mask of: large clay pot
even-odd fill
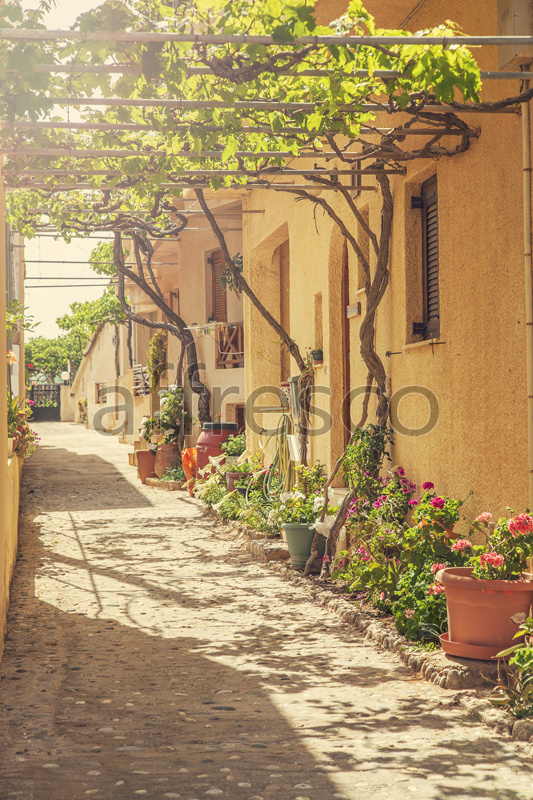
[[[158,478],[162,478],[169,469],[175,468],[181,465],[181,459],[178,443],[172,444],[159,444],[156,452],[154,469]]]
[[[155,460],[155,454],[148,450],[138,450],[136,453],[137,466],[140,479],[143,484],[145,484],[147,478],[155,478],[156,474],[154,470]]]
[[[524,572],[521,580],[488,580],[472,578],[472,567],[449,567],[438,572],[435,578],[445,586],[448,622],[448,633],[441,637],[443,648],[452,654],[469,658],[478,658],[487,659],[495,657],[499,652],[510,647],[518,641],[513,639],[519,628],[519,622],[512,618],[520,612],[528,616],[530,607],[533,601],[533,575]]]
[[[281,527],[284,531],[290,555],[291,564],[296,567],[304,568],[311,554],[311,547],[315,531],[309,527],[308,523],[283,523]],[[326,539],[323,535],[319,534],[317,546],[318,558],[324,558]]]
[[[198,438],[196,447],[197,451],[197,477],[200,471],[209,465],[209,458],[223,454],[220,445],[231,435],[237,435],[238,431],[238,427],[236,423],[204,423],[203,428]]]

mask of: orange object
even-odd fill
[[[195,482],[196,474],[197,448],[188,448],[182,451],[182,464],[187,480],[187,489],[191,498],[194,494],[193,489]]]

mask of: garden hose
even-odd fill
[[[276,454],[270,466],[264,486],[264,493],[267,500],[277,494],[277,490],[271,488],[273,480],[277,473],[281,490],[286,492],[290,491],[294,482],[294,471],[290,455],[287,436],[292,433],[292,421],[289,415],[284,414],[281,419],[280,425],[277,432],[278,444]]]

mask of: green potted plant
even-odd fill
[[[237,464],[238,459],[246,452],[246,438],[244,433],[236,435],[229,435],[225,441],[221,443],[220,448],[225,455],[228,462],[233,465]]]
[[[144,485],[147,478],[156,477],[155,468],[155,464],[157,445],[153,440],[160,432],[160,420],[155,417],[144,417],[141,421],[140,436],[146,442],[148,446],[146,450],[137,450],[136,457],[139,476]]]
[[[241,463],[230,466],[225,474],[227,487],[229,492],[233,491],[236,487],[236,482],[242,482],[249,478],[254,470],[252,466],[247,460]]]
[[[529,560],[533,552],[533,518],[527,514],[521,514],[508,519],[500,518],[492,536],[487,535],[485,544],[476,545],[469,539],[459,539],[451,544],[451,551],[461,551],[469,556],[465,566],[444,568],[436,573],[436,580],[441,584],[446,595],[448,623],[448,632],[440,637],[443,647],[449,654],[471,658],[487,659],[496,657],[499,652],[511,646],[523,615],[528,615],[533,599],[533,575],[527,572]],[[486,511],[476,519],[471,528],[472,532],[482,530],[488,535],[488,525],[492,515]]]
[[[315,531],[314,526],[323,506],[323,497],[322,492],[327,478],[325,474],[323,465],[318,462],[311,467],[301,466],[296,470],[297,482],[292,491],[282,491],[279,495],[278,501],[270,511],[268,525],[275,530],[281,529],[287,542],[292,565],[298,567],[305,567],[311,553],[311,547]],[[324,555],[326,538],[319,533],[318,542],[318,555],[321,559]]]
[[[311,351],[311,355],[315,364],[319,364],[323,363],[323,349],[319,348]]]
[[[292,492],[282,492],[279,497],[280,502],[271,519],[275,521],[281,528],[284,534],[290,554],[290,559],[293,566],[304,568],[311,554],[311,546],[314,535],[314,525],[323,504],[323,498],[318,494],[313,497],[308,497],[296,487]],[[318,557],[324,557],[326,538],[319,534],[318,547]]]
[[[173,386],[161,393],[159,418],[161,430],[163,437],[157,448],[155,463],[154,467],[156,475],[160,478],[170,469],[178,467],[181,463],[181,457],[179,445],[180,429],[181,423],[185,420],[186,414],[183,408],[183,387]]]

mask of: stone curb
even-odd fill
[[[494,729],[502,735],[509,735],[516,741],[533,742],[533,719],[516,720],[507,713],[492,706],[486,698],[474,695],[471,690],[475,688],[489,689],[497,680],[497,665],[478,661],[449,658],[441,651],[428,653],[415,649],[409,641],[368,612],[354,608],[353,603],[318,585],[313,577],[305,578],[287,564],[288,552],[284,543],[274,542],[259,532],[245,526],[221,519],[211,508],[204,508],[204,514],[222,531],[241,541],[248,553],[277,571],[283,579],[305,590],[312,600],[327,608],[343,620],[365,634],[365,638],[373,640],[380,646],[397,654],[408,667],[426,680],[446,689],[459,690],[451,702],[460,706],[469,717]]]

